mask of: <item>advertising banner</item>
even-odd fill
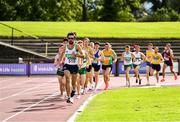
[[[27,75],[27,72],[28,68],[27,70],[27,64],[0,64],[0,75]]]
[[[30,73],[31,75],[46,74],[53,74],[51,75],[56,74],[57,68],[51,63],[42,64],[44,63],[41,64],[39,63],[36,64],[31,64],[30,67]]]
[[[51,63],[36,63],[38,64],[34,63],[36,64],[28,64],[30,65],[26,64],[0,64],[0,75],[29,75],[27,74],[32,75],[55,75],[57,70],[57,68]],[[124,67],[123,63],[121,61],[119,64],[118,70],[119,68],[119,74],[125,74]],[[142,63],[139,71],[141,74],[145,74],[146,72],[146,63]],[[174,71],[177,72],[178,72],[178,62],[174,62]],[[115,74],[116,72],[116,66],[117,65],[113,64],[112,69],[112,74]],[[166,73],[170,73],[170,68],[168,67],[167,66]],[[132,74],[134,73],[134,69],[133,68],[130,70],[130,74]],[[162,71],[162,69],[163,63],[161,63],[161,69],[160,74]],[[102,69],[101,67],[100,72],[102,75]]]

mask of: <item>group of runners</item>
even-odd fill
[[[173,51],[171,48],[170,42],[169,44],[168,42],[164,48],[164,52],[163,50],[162,55],[159,51],[159,49],[158,47],[154,47],[153,49],[153,44],[151,43],[149,43],[145,55],[141,52],[140,51],[140,47],[139,45],[135,45],[134,48],[134,52],[131,52],[130,50],[130,46],[127,45],[125,48],[125,52],[122,53],[122,57],[121,58],[124,63],[124,68],[126,76],[126,84],[129,88],[130,86],[130,80],[129,73],[132,68],[134,69],[134,73],[136,78],[136,83],[139,83],[140,86],[142,80],[140,76],[139,70],[144,62],[146,63],[146,74],[147,84],[145,85],[150,85],[149,78],[151,76],[156,75],[157,84],[155,85],[159,85],[159,73],[161,69],[161,62],[165,62],[163,64],[162,73],[163,79],[162,77],[161,82],[164,82],[165,80],[165,71],[168,66],[170,67],[170,71],[173,73],[175,81],[176,79],[177,81],[177,75],[173,69],[173,60],[174,58]]]
[[[65,93],[66,91],[67,103],[73,103],[76,94],[76,99],[78,99],[89,90],[96,91],[99,80],[100,68],[102,68],[103,77],[105,85],[104,90],[107,90],[109,87],[110,76],[112,69],[112,64],[116,62],[118,57],[115,52],[111,47],[111,43],[105,43],[103,50],[100,50],[100,42],[94,42],[96,43],[90,42],[89,38],[85,38],[81,40],[76,40],[76,32],[69,32],[67,36],[59,46],[59,50],[57,55],[55,56],[54,65],[58,68],[57,72],[60,88],[60,94],[63,98],[64,91]],[[158,46],[153,49],[153,45],[150,43],[147,50],[145,56],[140,50],[140,46],[138,45],[135,46],[135,51],[131,52],[130,46],[125,46],[125,52],[123,52],[121,58],[124,63],[124,68],[126,76],[126,85],[130,88],[130,79],[129,72],[133,67],[134,69],[136,79],[136,83],[141,84],[141,78],[139,72],[142,63],[146,62],[146,69],[147,85],[150,85],[149,80],[149,76],[153,75],[156,70],[156,75],[157,83],[159,83],[159,72],[161,68],[160,63],[164,60],[163,71],[163,79],[160,81],[165,82],[165,70],[167,66],[170,66],[171,71],[174,75],[174,78],[177,79],[177,75],[173,70],[173,58],[174,58],[172,49],[170,44],[167,44],[163,53],[162,54],[158,52]]]

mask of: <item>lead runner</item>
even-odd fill
[[[67,34],[68,42],[68,44],[64,46],[64,50],[63,54],[65,55],[64,68],[63,66],[64,70],[64,74],[66,79],[66,87],[67,97],[68,95],[67,103],[73,103],[73,98],[75,94],[76,90],[76,83],[79,69],[78,66],[78,57],[83,58],[84,58],[84,57],[81,47],[76,43],[75,43],[74,39],[75,41],[75,36],[73,32],[71,32]],[[70,81],[72,84],[72,91],[71,88]],[[62,60],[61,61],[62,63]]]

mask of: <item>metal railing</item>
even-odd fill
[[[0,22],[0,24],[9,28],[12,30],[11,33],[11,45],[13,45],[14,41],[14,30],[15,30],[29,36],[35,39],[41,39],[38,37],[33,35],[18,29],[4,23]]]
[[[45,43],[45,51],[44,52],[47,57],[48,55],[48,42],[44,42],[44,39],[40,38],[39,37],[26,32],[11,26],[4,23],[0,22],[0,24],[11,29],[11,40],[10,44],[13,45],[14,45],[14,31],[17,31],[26,35],[34,39],[37,39],[41,41],[41,43]]]

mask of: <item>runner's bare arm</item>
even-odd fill
[[[160,52],[159,54],[161,58],[161,61],[164,61],[164,59],[161,54]]]
[[[54,66],[57,66],[58,64],[58,60],[55,56],[54,62]]]
[[[88,54],[86,53],[85,52],[85,56],[87,60],[87,64],[86,62],[87,66],[88,68],[90,64],[91,66],[91,60]]]
[[[104,61],[104,55],[102,51],[100,53],[100,57],[102,57],[98,60],[102,62]]]
[[[114,57],[113,63],[116,63],[117,59],[117,55],[113,49],[113,59]]]
[[[146,57],[142,52],[141,55],[143,62],[147,61],[146,60]]]
[[[122,53],[121,58],[120,56],[121,61],[124,61],[124,53]]]
[[[173,52],[171,50],[170,52],[170,57],[173,61],[174,57]]]
[[[63,52],[61,53],[61,57],[59,59],[59,64],[62,64],[64,62],[65,54],[66,45],[64,45],[63,48]]]
[[[132,53],[131,54],[133,63],[134,62],[136,58],[134,54]]]
[[[78,56],[78,64],[80,68],[82,65],[82,58],[79,58]]]
[[[91,47],[88,49],[90,49],[89,53],[89,57],[92,59],[93,59],[94,53],[93,49]]]
[[[82,49],[80,45],[77,45],[78,54],[77,52],[76,57],[83,58],[85,57],[82,51]]]

